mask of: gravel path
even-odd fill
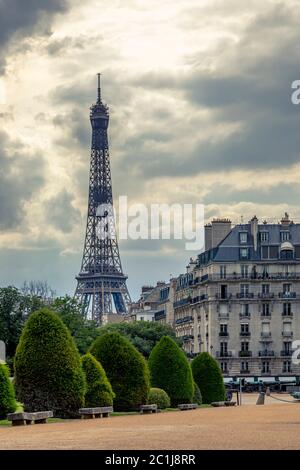
[[[209,408],[183,412],[173,412],[149,415],[139,415],[112,417],[107,419],[85,420],[75,420],[44,425],[35,425],[24,427],[0,427],[0,449],[107,449],[111,450],[134,449],[267,449],[300,449],[300,404],[273,404],[269,398],[267,406],[245,405],[241,407],[217,408]],[[245,396],[245,402],[249,401],[249,396]]]

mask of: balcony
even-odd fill
[[[190,341],[188,340],[194,339],[194,336],[192,335],[185,335],[180,338],[185,342]]]
[[[239,315],[240,319],[250,319],[251,315],[250,313],[240,313]]]
[[[228,332],[220,331],[219,334],[220,337],[228,337],[229,335],[229,333]]]
[[[251,333],[249,332],[245,332],[241,331],[240,334],[240,336],[245,337],[250,337],[251,335]]]
[[[293,318],[293,312],[289,312],[289,313],[282,312],[282,317],[285,318]]]
[[[270,338],[271,336],[271,332],[261,332],[261,337],[264,338]]]
[[[227,358],[232,357],[232,351],[217,351],[216,353],[216,357],[219,358]]]
[[[275,355],[274,351],[268,350],[262,350],[264,351],[259,351],[259,357],[274,357]]]
[[[282,336],[287,337],[293,337],[293,332],[291,331],[282,331]]]
[[[258,298],[265,300],[269,300],[274,298],[274,293],[268,292],[264,293],[260,293],[258,294]]]
[[[284,357],[291,357],[293,353],[293,351],[287,350],[282,350],[280,353],[281,356]]]
[[[218,316],[219,319],[229,319],[229,314],[228,312],[226,313],[219,313]]]
[[[173,303],[174,308],[177,308],[182,306],[187,305],[191,303],[191,297],[188,297],[177,301]]]
[[[246,292],[241,292],[236,294],[236,297],[240,299],[250,299],[254,298],[254,293]]]
[[[232,294],[231,293],[225,294],[216,293],[215,296],[216,299],[221,300],[228,300],[232,298]]]
[[[177,325],[185,323],[194,321],[193,320],[193,317],[191,316],[185,316],[187,317],[177,319],[175,322],[176,326]]]
[[[296,292],[280,292],[278,295],[279,298],[286,299],[291,299],[296,298]]]
[[[249,351],[244,350],[246,351],[239,351],[239,357],[252,357],[252,351],[248,350]]]

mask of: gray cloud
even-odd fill
[[[47,220],[56,228],[61,231],[67,233],[71,231],[74,226],[81,220],[80,212],[72,206],[73,195],[66,191],[67,190],[63,190],[52,198],[45,202],[45,212],[47,216]]]
[[[41,34],[50,34],[51,19],[54,14],[65,12],[69,4],[69,0],[0,0],[0,43],[1,47],[0,62],[0,72],[4,72],[5,62],[5,52],[9,44],[14,41],[18,42],[20,47],[20,40],[38,30]]]
[[[24,218],[24,203],[30,200],[35,192],[40,189],[44,181],[45,164],[41,155],[37,155],[29,156],[28,149],[19,142],[12,142],[5,133],[0,131],[0,166],[1,170],[0,175],[0,230],[7,230],[16,229],[22,222]]]

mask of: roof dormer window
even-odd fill
[[[290,232],[286,230],[280,232],[281,242],[285,241],[289,241],[290,239]]]
[[[239,234],[239,238],[240,244],[244,244],[247,243],[248,239],[247,234],[248,236],[247,232],[240,232]]]

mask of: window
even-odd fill
[[[227,355],[228,351],[228,343],[226,342],[221,342],[220,345],[220,351],[222,356],[223,356]]]
[[[240,292],[242,296],[247,296],[249,293],[249,284],[241,284],[240,287]]]
[[[247,323],[242,323],[241,326],[241,335],[248,336],[249,336],[250,332],[249,331],[249,324]]]
[[[269,258],[272,259],[277,259],[278,257],[278,247],[276,246],[270,246],[269,249]]]
[[[249,370],[249,363],[246,361],[242,361],[241,364],[241,372],[248,372]]]
[[[269,294],[270,290],[270,285],[268,284],[262,284],[262,293],[265,294]]]
[[[281,250],[280,254],[280,258],[282,259],[289,260],[294,258],[294,254],[293,250],[292,250],[284,249],[286,250]]]
[[[228,334],[228,328],[227,324],[220,324],[220,336],[227,336]]]
[[[283,342],[283,351],[285,355],[289,355],[292,354],[292,342],[290,341],[287,341]]]
[[[289,302],[287,303],[283,303],[283,315],[286,316],[291,316],[291,303]]]
[[[249,308],[249,304],[242,304],[241,307],[241,312],[243,316],[249,316],[250,314]]]
[[[262,373],[269,373],[270,371],[270,365],[269,361],[262,361]]]
[[[226,266],[220,266],[220,278],[222,279],[226,279]]]
[[[285,230],[286,231],[281,231],[280,234],[281,239],[282,243],[284,241],[289,241],[290,239],[290,232]]]
[[[140,321],[144,321],[144,317],[140,317]]]
[[[227,373],[228,371],[228,366],[227,362],[221,362],[221,369],[223,373]]]
[[[269,321],[268,323],[264,322],[262,323],[262,327],[261,336],[264,338],[270,338],[271,336],[270,325]]]
[[[247,265],[241,265],[241,276],[245,278],[249,278],[248,277],[249,266]]]
[[[270,304],[268,303],[263,303],[262,306],[262,316],[269,317],[270,315]]]
[[[269,257],[269,247],[267,246],[263,246],[262,249],[262,258],[264,259],[268,259]]]
[[[247,243],[247,234],[248,236],[247,232],[240,232],[239,235],[240,244],[244,244]]]
[[[291,284],[283,284],[283,293],[284,293],[286,294],[291,292]]]
[[[248,259],[248,249],[246,248],[241,248],[240,251],[240,259]]]
[[[260,241],[263,242],[268,242],[269,240],[269,232],[265,231],[261,232],[260,233]]]
[[[247,342],[241,342],[241,350],[242,352],[246,352],[249,351],[249,343]]]
[[[226,303],[220,303],[219,308],[219,310],[220,316],[227,317],[228,315],[228,304]]]
[[[283,367],[282,372],[285,373],[290,373],[291,371],[291,361],[284,361],[283,363]]]
[[[263,268],[262,274],[263,278],[268,278],[269,274],[269,267],[268,265],[264,265]]]
[[[290,334],[292,329],[292,325],[291,322],[284,322],[283,325],[283,332],[286,334]]]
[[[228,295],[227,294],[227,285],[221,285],[221,299],[226,299]]]

